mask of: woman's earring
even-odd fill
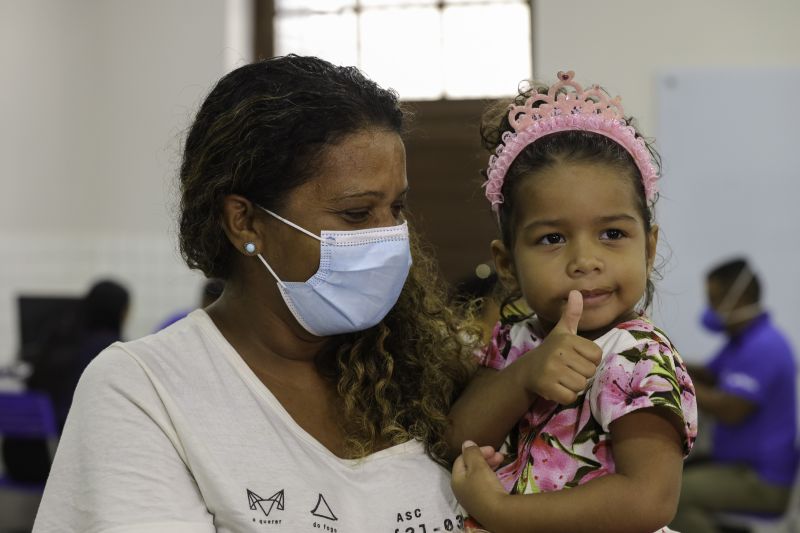
[[[244,244],[244,248],[245,252],[251,255],[255,253],[256,251],[256,247],[255,243],[251,242],[247,242]]]

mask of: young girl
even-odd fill
[[[462,446],[463,452],[454,464],[452,486],[463,507],[492,533],[539,531],[647,532],[664,528],[673,517],[679,497],[682,463],[696,436],[696,407],[693,387],[681,359],[667,337],[643,314],[652,297],[651,275],[659,230],[653,221],[658,159],[624,116],[619,98],[612,99],[596,85],[584,91],[570,72],[558,74],[559,80],[552,87],[522,93],[501,120],[481,130],[486,143],[498,145],[487,170],[486,194],[499,220],[502,239],[491,243],[498,274],[511,293],[507,301],[523,298],[534,314],[509,317],[508,305],[479,361],[483,367],[452,410],[451,446]],[[516,444],[516,455],[494,475],[475,443],[497,447],[516,423],[511,442]]]

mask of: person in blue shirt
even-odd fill
[[[727,344],[703,367],[689,367],[696,389],[698,408],[714,422],[709,458],[685,469],[678,513],[670,526],[676,530],[697,533],[717,531],[714,521],[714,513],[731,512],[781,515],[786,509],[798,461],[796,442],[797,433],[796,364],[790,344],[761,306],[760,282],[745,259],[735,259],[716,266],[708,274],[705,281],[709,306],[702,318],[704,328],[727,335]]]

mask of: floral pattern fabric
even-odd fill
[[[615,471],[609,427],[613,421],[638,409],[656,407],[667,409],[682,421],[684,454],[688,454],[697,435],[697,412],[694,389],[683,361],[667,337],[644,316],[620,324],[595,341],[603,350],[602,360],[587,388],[572,404],[562,405],[540,398],[536,399],[531,409],[519,422],[516,431],[518,444],[515,460],[496,471],[500,481],[510,494],[523,494],[554,491],[576,486]],[[501,370],[529,351],[540,345],[544,336],[535,316],[516,323],[497,323],[492,340],[479,355],[479,361],[483,366]]]

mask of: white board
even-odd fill
[[[705,305],[704,275],[710,267],[722,260],[741,255],[750,259],[761,279],[765,304],[775,320],[790,337],[797,355],[800,350],[800,69],[706,69],[668,71],[658,77],[659,126],[656,143],[664,161],[657,215],[661,228],[660,253],[667,259],[663,281],[657,282],[657,297],[653,318],[667,331],[687,361],[704,362],[722,342],[722,338],[705,332],[699,325],[698,317]]]

